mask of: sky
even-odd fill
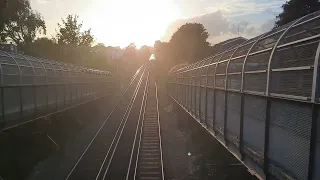
[[[79,15],[79,19],[83,24],[83,30],[91,28],[96,43],[103,43],[107,45],[125,47],[133,41],[139,48],[143,45],[153,45],[156,40],[168,41],[173,33],[182,25],[188,22],[193,22],[202,23],[210,34],[208,41],[213,44],[232,38],[240,36],[251,38],[268,31],[274,26],[276,16],[282,11],[281,7],[285,0],[90,0],[30,0],[33,9],[40,12],[46,22],[47,28],[47,36],[50,37],[56,35],[57,24],[69,14],[74,14]]]

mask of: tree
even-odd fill
[[[57,36],[58,44],[66,44],[78,46],[81,45],[87,46],[91,46],[94,40],[94,38],[92,34],[91,33],[91,29],[81,32],[82,25],[83,24],[78,22],[78,18],[80,18],[76,15],[68,15],[65,20],[63,18],[62,20],[62,24],[58,23],[59,30]]]
[[[37,33],[41,33],[46,34],[46,27],[45,22],[42,17],[39,13],[32,10],[30,4],[28,0],[12,0],[5,2],[6,6],[0,11],[4,14],[8,13],[7,16],[2,17],[3,22],[1,22],[2,26],[2,30],[0,34],[2,41],[6,41],[8,37],[12,41],[19,46],[24,47],[25,45],[29,45],[33,42],[36,37]]]
[[[58,47],[58,46],[54,41],[53,39],[45,38],[47,37],[43,37],[37,39],[30,45],[25,48],[25,53],[31,55],[38,57],[42,57],[43,58],[59,60],[63,58],[59,56],[60,54]]]
[[[169,43],[173,51],[173,57],[177,63],[185,62],[186,61],[191,63],[199,60],[209,55],[209,45],[210,45],[207,41],[209,34],[206,30],[202,24],[196,23],[188,23],[182,26],[173,34]]]
[[[320,10],[320,4],[318,0],[289,0],[284,4],[282,5],[283,11],[283,12],[278,15],[276,21],[275,26],[278,27],[282,25],[286,24],[294,20],[318,10]]]

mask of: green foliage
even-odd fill
[[[160,74],[166,73],[174,66],[178,64],[185,63],[192,63],[200,60],[205,57],[207,57],[210,53],[210,46],[206,39],[210,36],[209,35],[205,28],[204,28],[202,24],[194,23],[187,23],[179,28],[172,36],[170,41],[166,42],[156,41],[154,45],[156,58],[157,58],[157,68]]]
[[[76,15],[69,15],[65,18],[67,19],[62,19],[62,24],[58,23],[59,30],[57,36],[58,44],[67,44],[79,46],[80,45],[91,46],[94,40],[94,38],[92,34],[91,33],[91,29],[81,32],[82,25],[83,24],[78,22],[78,18],[80,18]]]
[[[46,27],[45,22],[40,14],[36,12],[31,9],[30,4],[28,0],[10,0],[5,3],[5,7],[1,10],[2,16],[2,22],[0,22],[1,31],[0,35],[2,41],[6,41],[7,39],[12,41],[19,46],[23,47],[32,43],[36,37],[37,33],[41,33],[46,34]]]
[[[278,15],[277,18],[276,23],[276,27],[286,24],[294,20],[318,10],[320,10],[320,4],[318,0],[291,0],[282,5],[283,11],[283,12]]]
[[[173,49],[173,55],[178,62],[184,62],[186,61],[190,63],[195,62],[207,56],[209,51],[209,46],[210,44],[206,41],[209,36],[209,34],[206,30],[202,24],[196,23],[187,23],[179,28],[172,36],[170,41],[170,45]]]

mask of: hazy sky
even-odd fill
[[[90,0],[31,0],[31,6],[42,14],[47,24],[48,36],[54,35],[58,23],[69,14],[78,14],[83,24],[84,29],[91,28],[97,42],[101,42],[107,45],[118,45],[122,47],[127,46],[130,42],[134,42],[139,46],[146,44],[152,45],[156,39],[168,40],[173,32],[180,26],[187,22],[199,22],[203,24],[210,34],[209,41],[215,43],[237,36],[239,28],[240,35],[249,38],[270,30],[273,26],[276,17],[281,11],[281,5],[285,3],[285,0]]]

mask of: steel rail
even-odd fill
[[[119,100],[118,100],[116,104],[111,111],[105,120],[96,133],[84,151],[72,168],[65,179],[66,180],[68,180],[71,175],[72,174],[74,170],[82,159],[83,157],[86,153],[97,136],[108,120],[114,111],[116,109],[127,92],[129,88],[131,86],[138,75],[140,71],[144,65],[138,69],[132,78],[128,86],[125,91],[121,96]]]
[[[139,126],[140,124],[140,127],[143,122],[144,114],[146,106],[146,101],[148,89],[148,86],[149,82],[147,77],[147,83],[146,81],[144,92],[141,106],[139,114],[138,122],[136,127],[135,136],[133,142],[130,158],[128,167],[127,171],[126,180],[128,180],[130,175],[131,166],[134,152],[136,145],[137,138],[139,130]]]
[[[104,171],[104,173],[102,179],[104,180],[106,176],[113,158],[113,157],[118,146],[118,144],[121,138],[128,119],[130,114],[137,95],[140,89],[141,84],[143,80],[144,75],[146,68],[145,68],[139,80],[138,84],[130,101],[126,110],[126,111],[114,136],[111,144],[109,148],[102,164],[96,177],[96,180],[98,180],[102,171],[104,167],[110,152],[112,150],[112,153],[107,165],[107,166]],[[115,147],[112,149],[113,145],[115,142],[116,141]],[[120,130],[120,134],[118,136],[119,131]],[[121,128],[121,131],[120,129]]]

